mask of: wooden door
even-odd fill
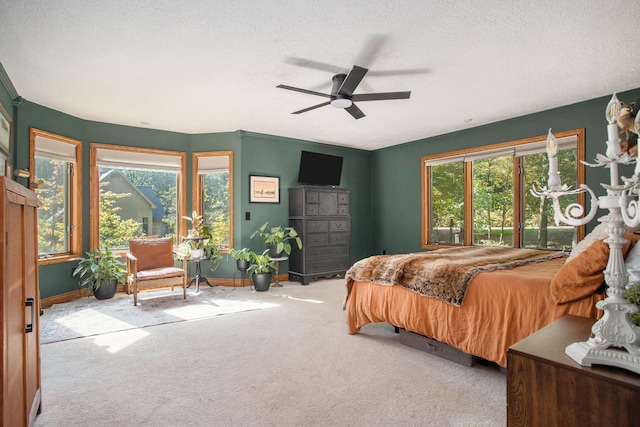
[[[3,261],[3,291],[4,355],[2,405],[2,417],[3,425],[12,426],[26,426],[31,424],[39,411],[41,399],[40,390],[39,333],[38,323],[39,303],[37,272],[36,233],[36,199],[32,192],[12,181],[5,180],[3,211],[1,217],[4,230]]]

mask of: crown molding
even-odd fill
[[[6,89],[9,94],[9,95],[12,100],[18,97],[19,96],[13,84],[10,79],[1,63],[0,64],[0,82]]]

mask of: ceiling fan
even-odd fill
[[[356,94],[353,93],[364,77],[368,69],[355,65],[348,75],[344,74],[337,74],[332,77],[333,84],[331,93],[327,94],[310,90],[298,88],[281,84],[276,87],[309,94],[329,98],[329,101],[306,108],[292,113],[293,114],[300,114],[323,106],[330,105],[336,108],[340,108],[344,109],[356,119],[365,118],[365,114],[356,106],[355,102],[400,99],[409,99],[411,91],[397,92]]]

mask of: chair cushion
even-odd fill
[[[162,268],[158,268],[147,270],[137,272],[137,278],[139,281],[160,279],[167,278],[176,277],[180,277],[185,275],[185,270],[180,268],[172,267],[166,267]]]
[[[138,259],[137,270],[141,271],[165,267],[174,267],[174,259],[172,250],[173,246],[173,238],[155,238],[153,239],[134,239],[129,241],[130,248],[130,252]]]

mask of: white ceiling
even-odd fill
[[[371,150],[476,126],[640,87],[640,8],[636,0],[543,0],[539,1],[453,0],[300,1],[296,0],[187,0],[183,1],[149,0],[0,0],[0,60],[20,96],[31,101],[88,120],[189,133],[228,132],[237,129]],[[411,99],[357,103],[367,116],[356,121],[346,112],[327,106],[297,116],[289,113],[326,101],[322,97],[275,88],[279,83],[329,93],[333,74],[347,72],[356,64],[370,69],[355,93],[411,90]]]

